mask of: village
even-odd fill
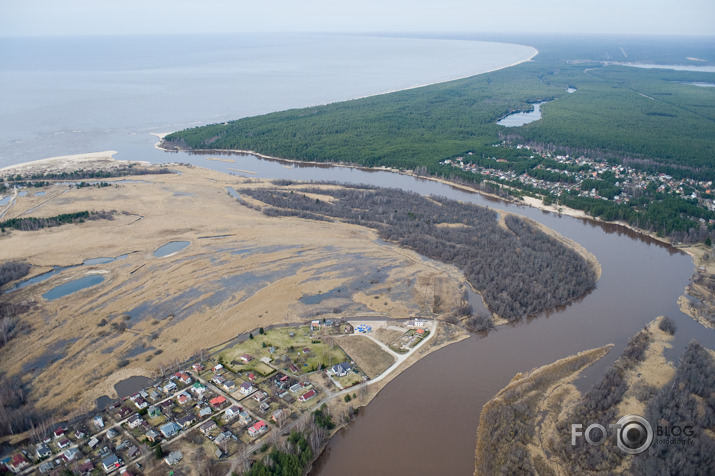
[[[183,460],[199,448],[210,458],[217,460],[234,456],[246,458],[258,457],[299,424],[330,400],[338,398],[347,402],[366,392],[367,383],[382,380],[435,333],[437,321],[418,318],[400,321],[369,317],[355,320],[335,319],[312,320],[308,325],[280,326],[254,331],[212,352],[203,361],[190,363],[133,394],[111,402],[106,407],[68,422],[54,424],[45,434],[18,447],[17,451],[0,462],[8,471],[18,474],[44,474],[55,476],[66,474],[93,475],[114,473],[123,476],[141,474],[147,465],[161,459],[169,471],[179,471]]]
[[[615,165],[582,156],[577,158],[566,155],[553,154],[549,151],[534,149],[520,143],[514,148],[529,150],[546,159],[550,159],[563,166],[551,167],[540,164],[533,169],[554,173],[569,180],[555,181],[538,178],[538,174],[531,175],[497,167],[481,166],[470,162],[469,155],[443,160],[441,164],[455,167],[468,172],[484,175],[497,182],[504,183],[515,181],[547,192],[558,197],[561,193],[575,191],[579,196],[610,200],[616,203],[628,203],[631,199],[643,195],[648,186],[655,187],[656,192],[668,193],[683,198],[697,200],[699,205],[711,211],[715,211],[715,200],[712,189],[712,181],[700,181],[686,178],[676,179],[664,173],[650,173],[622,165]],[[619,193],[601,195],[596,188],[583,189],[584,180],[599,180],[607,177],[619,189]],[[509,163],[506,159],[490,157],[496,163]]]

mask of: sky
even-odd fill
[[[581,33],[715,36],[715,0],[385,0],[172,0],[0,0],[0,36],[44,36],[69,35],[276,32],[331,32],[516,33]]]

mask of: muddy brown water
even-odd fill
[[[242,167],[254,171],[262,178],[276,178],[326,180],[396,187],[426,195],[435,194],[516,213],[533,219],[580,243],[596,256],[602,267],[602,276],[594,290],[568,306],[501,328],[485,337],[475,336],[437,351],[418,362],[387,385],[347,430],[337,433],[315,465],[311,476],[350,475],[468,475],[473,474],[478,419],[482,406],[512,379],[514,375],[580,351],[613,343],[615,348],[604,358],[585,372],[576,385],[582,390],[588,389],[621,352],[630,337],[658,315],[669,315],[678,326],[673,347],[666,356],[676,362],[689,340],[694,339],[711,348],[715,348],[715,331],[705,329],[678,310],[677,301],[693,272],[693,259],[674,248],[616,225],[559,215],[458,190],[448,185],[393,173],[342,168],[299,166],[288,168],[279,163],[241,155]]]
[[[337,433],[315,465],[311,476],[352,475],[472,475],[474,470],[474,455],[479,414],[483,405],[511,380],[516,373],[526,371],[580,351],[613,343],[615,347],[606,357],[587,370],[576,383],[581,390],[588,389],[621,352],[630,337],[658,315],[669,315],[678,326],[673,347],[665,355],[676,362],[690,339],[696,339],[709,348],[715,348],[715,331],[704,328],[679,311],[677,301],[693,272],[692,258],[674,248],[616,225],[559,215],[463,191],[445,184],[390,172],[305,164],[290,164],[239,154],[213,154],[214,157],[230,157],[236,160],[234,167],[253,171],[251,178],[333,181],[400,188],[425,195],[434,194],[519,214],[538,221],[586,247],[600,261],[603,274],[594,290],[568,306],[501,328],[485,337],[475,336],[437,351],[418,362],[389,383],[351,425],[348,430]],[[180,152],[162,155],[162,159],[208,166],[201,156]],[[208,167],[226,172],[224,163],[211,161]]]

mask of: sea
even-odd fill
[[[504,67],[528,59],[538,52],[533,47],[517,44],[463,40],[315,34],[239,34],[235,35],[171,36],[118,36],[31,38],[0,38],[0,167],[54,156],[113,150],[117,159],[165,162],[174,158],[153,148],[157,138],[151,133],[162,133],[281,110],[322,104],[389,92],[469,76]]]

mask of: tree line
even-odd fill
[[[52,217],[40,218],[35,217],[13,218],[0,222],[0,231],[5,232],[6,228],[24,231],[30,231],[59,226],[72,223],[82,223],[87,220],[99,220],[101,219],[112,220],[114,215],[110,212],[100,211],[83,211],[79,212],[60,214]]]
[[[496,212],[486,208],[437,197],[425,197],[401,190],[360,186],[344,186],[340,188],[324,189],[313,185],[291,190],[283,188],[244,189],[239,192],[267,204],[261,210],[268,216],[291,216],[308,219],[346,222],[376,229],[383,239],[413,250],[426,257],[457,266],[480,293],[491,311],[508,319],[517,319],[568,303],[592,289],[596,281],[596,275],[584,258],[573,250],[516,216],[508,215],[504,220],[507,229],[499,226]],[[331,195],[331,202],[308,198],[310,193]]]

